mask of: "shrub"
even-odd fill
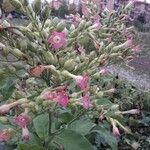
[[[140,110],[136,109],[121,112],[119,106],[111,101],[111,96],[117,91],[111,82],[112,79],[107,70],[107,65],[118,62],[123,63],[127,62],[135,52],[137,46],[133,44],[132,37],[132,27],[126,28],[125,23],[126,14],[130,6],[129,4],[121,9],[119,13],[115,12],[104,11],[99,16],[99,8],[91,1],[84,1],[82,10],[84,17],[75,16],[71,25],[67,25],[66,22],[57,18],[49,19],[49,10],[46,6],[42,13],[42,21],[39,20],[38,16],[41,9],[41,0],[36,0],[32,6],[29,6],[27,0],[11,0],[13,6],[27,15],[30,20],[29,26],[13,26],[5,21],[0,24],[0,34],[4,42],[0,44],[3,56],[3,63],[7,68],[1,68],[1,77],[6,78],[11,75],[11,80],[9,80],[1,87],[1,96],[3,101],[0,107],[0,114],[3,115],[0,122],[3,122],[0,133],[0,142],[9,142],[17,146],[17,149],[54,149],[77,150],[75,149],[90,150],[95,148],[105,147],[117,148],[117,138],[115,137],[120,135],[120,128],[127,133],[131,133],[129,129],[125,127],[124,123],[123,114],[138,114]],[[14,58],[9,61],[10,55]]]

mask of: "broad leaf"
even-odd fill
[[[78,120],[72,123],[69,127],[69,129],[70,129],[77,132],[78,133],[82,134],[83,135],[87,135],[90,131],[95,125],[91,120],[87,119],[81,119],[79,120]]]
[[[10,79],[7,81],[6,82],[1,88],[0,86],[0,92],[2,95],[4,100],[8,100],[11,96],[15,88],[15,81],[11,79]]]
[[[48,137],[48,131],[49,123],[49,119],[48,114],[44,114],[37,116],[33,121],[34,127],[37,134],[41,139],[44,139]]]
[[[44,150],[44,148],[38,145],[24,144],[19,144],[17,148],[17,150]]]
[[[75,131],[69,130],[65,129],[67,130],[65,130],[58,135],[58,136],[54,138],[54,141],[59,144],[62,145],[65,150],[91,150],[93,149],[92,146],[86,138],[80,134],[76,133]]]
[[[104,139],[106,143],[110,146],[112,150],[116,150],[117,148],[118,142],[117,144],[117,140],[114,136],[110,135],[112,134],[108,131],[109,130],[103,127],[98,126],[94,128],[93,128],[92,132],[94,132],[100,135],[101,139],[103,139],[102,142],[105,142],[103,141]]]
[[[114,104],[109,100],[110,99],[105,98],[101,98],[96,100],[96,104],[98,105],[109,106]]]

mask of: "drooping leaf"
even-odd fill
[[[33,120],[33,124],[36,132],[38,136],[42,139],[44,139],[48,137],[48,131],[49,123],[49,119],[48,114],[43,114],[38,116],[34,119]]]
[[[38,145],[24,144],[19,144],[17,148],[17,150],[44,150],[44,148]]]
[[[98,133],[96,134],[99,134],[99,137],[104,140],[105,140],[105,144],[106,143],[110,146],[112,150],[116,150],[117,148],[118,142],[117,144],[117,139],[112,135],[111,134],[108,129],[107,129],[103,127],[98,126],[94,128],[93,127],[92,132]],[[101,139],[99,142],[102,141],[103,142]]]
[[[96,103],[97,105],[101,105],[106,106],[114,104],[108,99],[106,98],[99,98],[101,99],[97,99]]]
[[[75,132],[76,131],[68,130],[67,129],[62,132],[56,137],[54,139],[55,142],[60,144],[65,150],[91,150],[93,149],[92,146],[86,138],[80,134]]]
[[[5,84],[1,87],[0,88],[0,92],[2,95],[4,100],[8,100],[11,96],[15,88],[15,86],[16,80],[8,79],[10,80],[7,80]]]
[[[70,129],[85,136],[86,135],[90,132],[90,131],[95,125],[91,120],[87,119],[81,119],[79,120],[78,120],[72,123],[69,127],[69,129]]]

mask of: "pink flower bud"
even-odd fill
[[[22,128],[22,140],[26,142],[29,140],[30,136],[30,135],[29,131],[27,127],[23,127],[25,128]]]
[[[5,104],[1,106],[0,107],[0,114],[4,114],[9,112],[11,108],[9,104]]]
[[[81,100],[80,104],[83,108],[88,109],[92,107],[92,102],[91,104],[90,96],[85,96],[81,98]]]
[[[86,90],[89,86],[89,77],[87,75],[79,76],[81,75],[75,77],[75,79],[77,84],[80,88],[82,90]]]
[[[23,128],[27,127],[31,121],[31,117],[27,115],[28,114],[24,112],[14,118],[14,123],[20,127]]]
[[[114,88],[104,91],[104,93],[109,93],[107,94],[115,93],[117,91],[115,90],[117,89]]]
[[[52,99],[56,98],[56,92],[52,91],[54,92],[50,91],[47,91],[42,94],[42,98],[49,100],[54,100]]]
[[[120,133],[118,128],[114,123],[112,129],[112,134],[115,136],[120,136]]]
[[[1,106],[0,107],[0,114],[4,114],[9,112],[11,108],[12,108],[18,105],[20,103],[16,101],[14,102],[9,104],[5,104]]]
[[[33,68],[30,69],[29,72],[32,76],[39,77],[40,77],[40,76],[43,72],[46,68],[47,70],[47,67],[43,65],[38,65],[40,66],[37,66]]]
[[[121,112],[121,114],[134,114],[132,115],[136,114],[139,114],[140,112],[140,110],[138,109],[132,109],[130,110]]]
[[[132,50],[134,53],[137,53],[141,52],[141,49],[139,45],[137,45],[133,47]]]
[[[131,48],[133,45],[133,41],[131,37],[130,39],[129,39],[123,44],[125,48]]]
[[[13,132],[13,129],[9,128],[7,129],[3,129],[5,130],[0,131],[0,142],[4,142],[8,141],[11,137]]]
[[[108,75],[109,73],[108,69],[106,68],[101,68],[100,70],[100,74],[104,76]]]

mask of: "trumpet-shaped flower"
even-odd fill
[[[9,140],[10,139],[12,135],[13,129],[9,128],[8,129],[4,129],[1,131],[0,132],[0,142],[5,142]]]
[[[30,69],[29,72],[32,76],[36,77],[40,77],[40,76],[47,67],[43,65],[38,65],[40,66],[37,66],[33,68]]]
[[[52,34],[48,40],[48,43],[52,44],[52,47],[56,50],[62,47],[65,43],[65,37],[66,39],[65,34],[66,33],[60,32],[54,32],[56,31],[52,32]]]
[[[25,142],[29,140],[30,136],[30,135],[29,131],[27,127],[23,127],[25,128],[22,128],[22,140],[25,141]]]
[[[88,109],[92,107],[92,102],[91,104],[90,96],[85,96],[81,98],[81,102],[80,103],[83,108]]]
[[[85,75],[81,76],[76,76],[75,79],[77,84],[80,88],[82,90],[86,90],[89,86],[89,76]]]
[[[29,116],[24,112],[25,113],[22,113],[14,118],[14,123],[20,127],[20,128],[24,128],[28,126],[31,121],[31,117]]]

